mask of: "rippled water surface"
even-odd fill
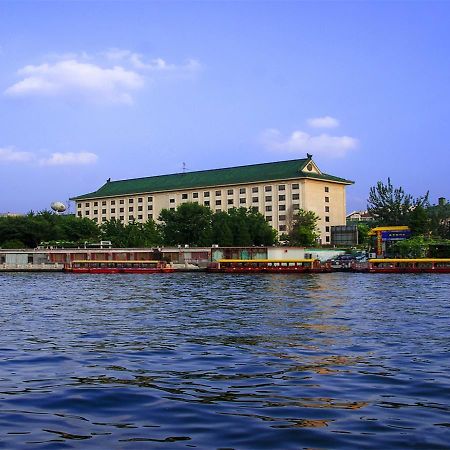
[[[450,275],[325,274],[315,275],[213,275],[197,274],[150,275],[0,274],[0,448],[61,449],[233,448],[238,449],[363,448],[450,448],[450,339]]]

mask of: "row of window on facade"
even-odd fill
[[[286,201],[286,196],[282,194],[278,196],[279,201]],[[291,195],[293,200],[299,200],[299,194],[295,193]],[[279,185],[277,190],[282,191],[286,190],[286,185]],[[265,186],[264,191],[267,192],[272,192],[272,186]],[[259,187],[252,187],[252,193],[259,193]],[[239,188],[239,194],[246,194],[246,188]],[[227,189],[227,195],[234,195],[234,189]],[[206,198],[210,197],[210,191],[203,192],[203,197]],[[188,200],[188,194],[186,193],[182,193],[182,200]],[[299,189],[299,184],[293,184],[291,189],[295,190]],[[137,203],[143,203],[144,201],[143,197],[137,197]],[[199,198],[199,193],[197,192],[192,193],[192,198]],[[215,193],[216,197],[222,195],[222,191],[218,189]],[[252,202],[256,203],[259,201],[259,197],[252,197]],[[272,196],[266,196],[264,201],[272,201]],[[153,200],[153,197],[149,196],[146,201],[150,204]],[[134,199],[129,197],[128,204],[134,204]],[[116,204],[116,200],[110,200],[111,207]],[[246,198],[241,198],[239,203],[246,203]],[[118,204],[125,204],[125,199],[120,199]],[[106,206],[108,201],[101,201],[101,206]],[[94,201],[93,204],[94,207],[99,205],[99,201]],[[89,207],[91,203],[86,202],[84,207]],[[329,192],[329,187],[325,186],[325,192]],[[82,203],[80,201],[77,206],[81,209]],[[169,201],[174,204],[175,198],[173,198]],[[325,197],[326,201],[330,201],[328,197]],[[232,201],[232,198],[227,201]]]

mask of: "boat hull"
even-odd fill
[[[285,267],[272,267],[250,268],[234,268],[228,267],[226,268],[208,268],[206,272],[217,273],[223,273],[246,274],[271,273],[282,274],[287,273],[291,274],[312,273],[328,273],[333,271],[329,268],[307,268]]]

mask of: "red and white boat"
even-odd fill
[[[174,272],[174,268],[164,261],[154,260],[115,261],[103,260],[74,260],[71,264],[66,266],[64,270],[67,272],[76,273],[109,274],[123,273],[140,274],[165,273]]]

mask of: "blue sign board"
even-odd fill
[[[401,231],[382,231],[381,236],[383,241],[387,241],[402,240],[410,238],[411,234],[411,230],[403,230]]]

